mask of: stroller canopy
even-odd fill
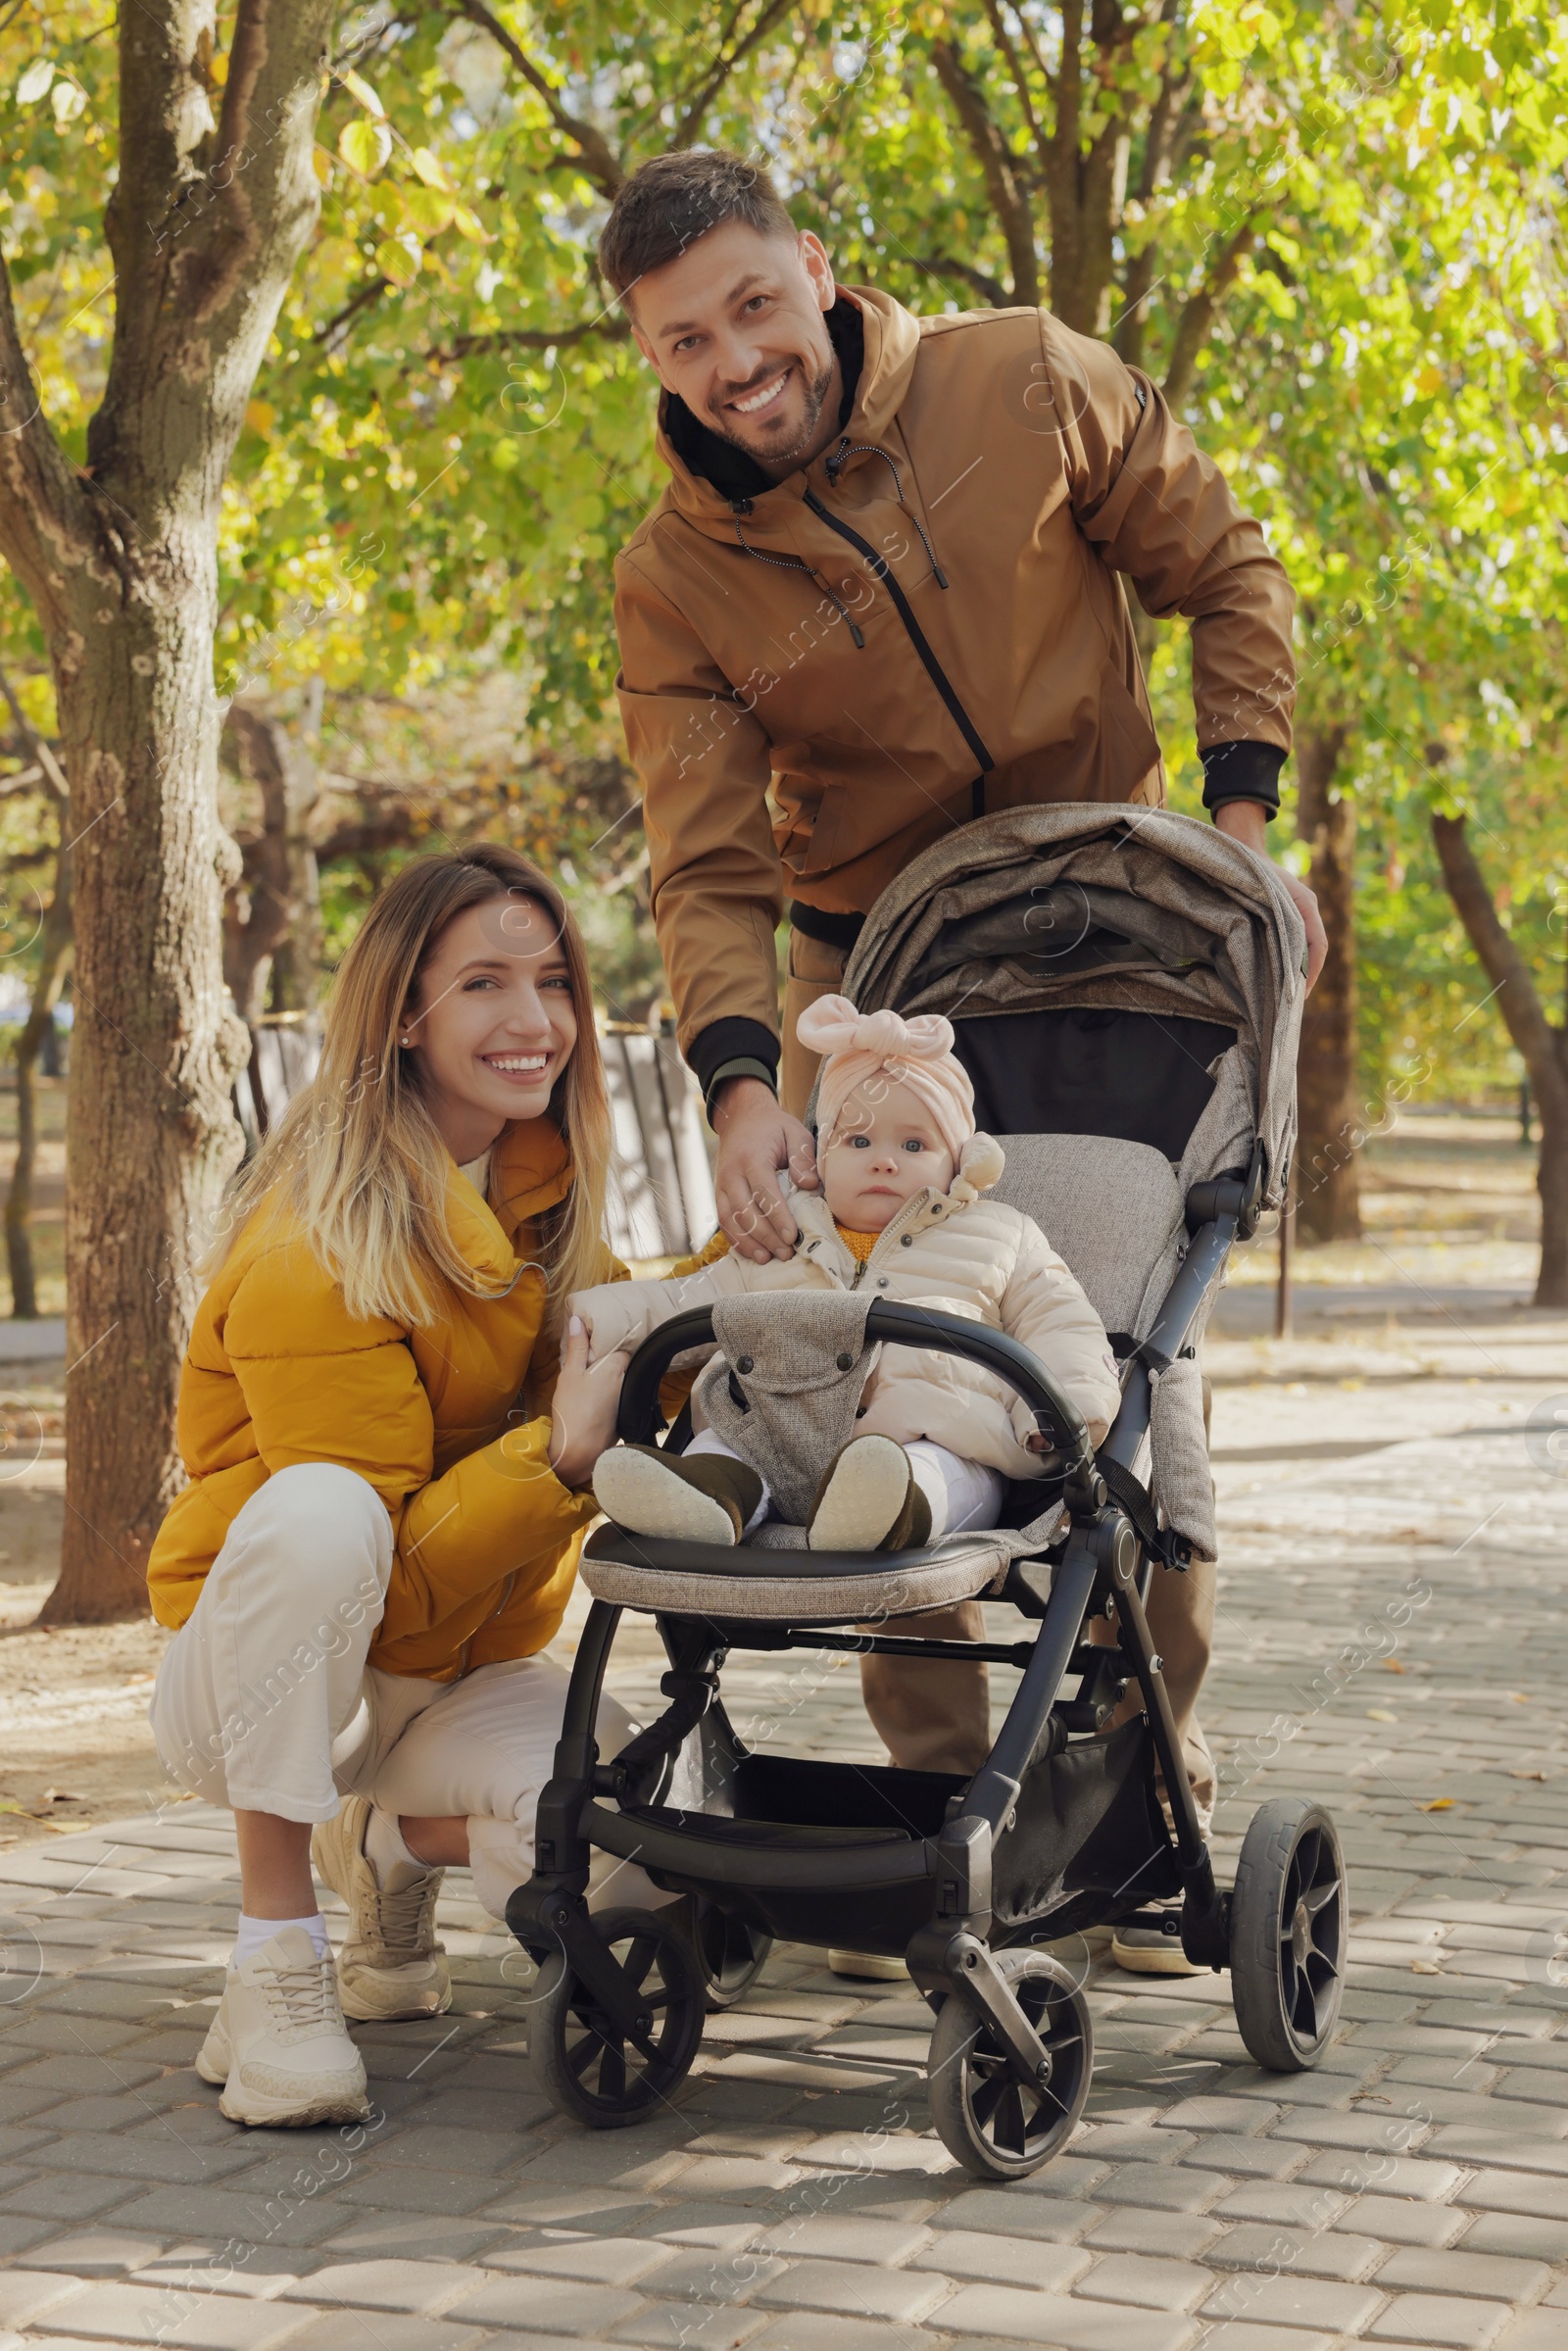
[[[843,990],[861,1008],[950,1016],[992,1131],[1117,1134],[1161,1148],[1187,1185],[1250,1163],[1254,1140],[1264,1151],[1263,1206],[1282,1205],[1296,1131],[1295,1069],[1304,989],[1304,926],[1276,868],[1208,825],[1162,809],[1074,804],[1008,810],[964,827],[921,855],[875,903],[844,975]],[[1089,1080],[1076,1096],[1060,1091],[1076,1056]],[[1106,1051],[1085,1057],[1086,1030],[1102,1039]],[[1040,1088],[1055,1085],[1043,1110]]]

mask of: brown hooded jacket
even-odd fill
[[[777,1055],[777,970],[773,937],[787,887],[802,919],[860,914],[917,852],[977,813],[1056,801],[1162,802],[1164,774],[1118,571],[1128,573],[1147,612],[1190,619],[1197,726],[1211,807],[1230,797],[1276,803],[1278,766],[1290,743],[1292,593],[1279,561],[1149,378],[1037,309],[918,318],[875,288],[843,289],[827,320],[853,400],[836,445],[777,485],[666,393],[658,444],[672,479],[615,563],[620,710],[644,793],[657,930],[679,1014],[681,1044],[704,1082],[735,1054]]]

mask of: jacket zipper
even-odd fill
[[[887,588],[912,645],[933,683],[984,774],[996,764],[925,636],[901,586],[883,558],[856,530],[833,515],[809,487],[804,494],[804,503],[838,535],[852,545],[869,564],[873,574]]]
[[[868,1257],[863,1260],[856,1258],[855,1271],[848,1289],[852,1293],[859,1287],[861,1281],[888,1241],[899,1233],[906,1220],[914,1221],[913,1213],[925,1199],[922,1193],[906,1204],[878,1237]]]

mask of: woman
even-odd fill
[[[567,1679],[542,1652],[561,1623],[593,1501],[589,1479],[612,1432],[625,1355],[590,1369],[580,1325],[555,1339],[565,1295],[619,1272],[601,1242],[610,1123],[582,942],[560,894],[530,862],[504,847],[485,845],[410,864],[376,902],[342,963],[318,1078],[294,1102],[240,1183],[182,1372],[178,1436],[191,1482],[167,1514],[149,1562],[153,1613],[177,1631],[159,1675],[151,1713],[164,1764],[182,1786],[236,1812],[243,1913],[219,2013],[197,2063],[231,2120],[275,2127],[359,2118],[367,2111],[365,2068],[342,2021],[439,2013],[452,1995],[432,1918],[444,1864],[467,1864],[492,1913],[531,1872],[534,1808],[552,1760]],[[338,1976],[312,1885],[312,1855],[351,1914]],[[599,1727],[604,1752],[625,1743],[630,1720],[608,1699]],[[621,1869],[613,1899],[661,1901],[640,1871]]]

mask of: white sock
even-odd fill
[[[399,1892],[417,1876],[425,1874],[429,1865],[418,1860],[403,1839],[399,1819],[372,1805],[366,1835],[364,1850],[381,1889],[387,1892]]]
[[[320,1958],[329,1956],[330,1948],[325,1922],[321,1914],[318,1912],[312,1916],[293,1919],[275,1919],[254,1918],[242,1914],[238,1921],[235,1946],[231,1966],[236,1969],[244,1966],[276,1936],[296,1927],[309,1934]]]

